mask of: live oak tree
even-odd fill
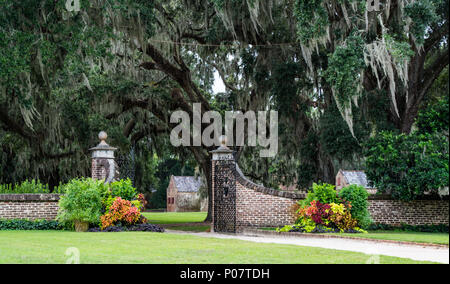
[[[31,176],[42,178],[53,183],[79,175],[86,175],[89,167],[87,149],[96,143],[95,132],[107,130],[113,139],[111,143],[126,151],[132,147],[139,149],[169,150],[184,157],[193,157],[206,177],[210,175],[210,147],[173,148],[169,145],[168,134],[174,126],[168,122],[172,111],[179,109],[192,113],[192,103],[201,103],[203,112],[210,110],[278,110],[280,125],[280,151],[274,159],[258,158],[259,149],[248,147],[236,147],[236,156],[245,173],[250,177],[271,186],[296,182],[300,186],[306,186],[317,180],[332,182],[338,167],[353,167],[361,164],[361,142],[377,131],[393,129],[408,133],[434,82],[448,65],[448,0],[385,1],[379,11],[367,12],[366,1],[274,0],[173,0],[169,1],[131,0],[82,0],[79,12],[66,10],[65,1],[0,0],[0,129],[2,182],[18,180]],[[218,72],[226,87],[226,93],[212,95],[213,73]],[[209,195],[212,189],[207,178]]]

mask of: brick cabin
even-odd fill
[[[169,185],[167,189],[167,212],[185,212],[206,211],[205,207],[207,207],[207,202],[206,202],[200,198],[199,190],[202,184],[200,179],[192,176],[174,176],[172,175],[170,179]]]

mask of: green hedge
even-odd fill
[[[38,220],[16,219],[0,219],[0,230],[62,230],[63,226],[58,222],[54,220]]]
[[[387,231],[396,230],[412,232],[431,232],[438,233],[436,232],[445,233],[449,233],[449,226],[444,224],[438,225],[414,225],[402,224],[399,226],[390,225],[386,224],[378,223],[372,223],[368,228],[368,230],[374,231],[379,230],[385,230]]]
[[[43,184],[38,180],[34,180],[34,179],[30,181],[26,180],[21,183],[11,184],[0,184],[0,194],[20,194],[33,193],[38,194],[57,193],[61,193],[62,189],[61,186],[58,186],[53,189],[52,193],[48,184]]]

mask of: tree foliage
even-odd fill
[[[80,12],[66,10],[64,1],[0,0],[0,181],[11,183],[35,177],[53,185],[76,176],[87,176],[89,172],[89,148],[97,143],[96,134],[101,130],[107,130],[112,145],[119,147],[119,156],[127,156],[132,150],[136,155],[136,181],[145,192],[155,180],[144,176],[156,166],[149,162],[155,153],[162,158],[169,153],[176,160],[194,160],[205,177],[210,175],[210,147],[172,148],[167,135],[174,126],[168,120],[173,110],[184,110],[191,113],[193,103],[201,103],[203,112],[211,110],[279,110],[280,150],[276,158],[262,159],[256,154],[259,149],[250,147],[235,147],[236,155],[243,170],[249,177],[270,186],[297,183],[299,187],[307,187],[314,181],[332,182],[339,167],[359,167],[363,158],[360,144],[383,130],[397,130],[403,133],[410,133],[419,111],[431,104],[430,91],[435,92],[434,84],[448,64],[448,0],[388,0],[379,12],[367,12],[365,0],[352,1],[340,0],[289,1],[267,0],[195,0],[146,1],[142,0],[82,0]],[[213,94],[214,73],[218,73],[227,88],[223,94]],[[209,194],[211,190],[210,179],[207,179]]]
[[[366,146],[367,166],[366,174],[368,178],[378,190],[381,193],[391,194],[393,197],[404,200],[413,200],[423,196],[425,194],[432,194],[437,195],[440,189],[449,186],[449,163],[448,141],[445,137],[434,134],[421,134],[415,133],[407,135],[388,132],[383,132],[368,141]]]

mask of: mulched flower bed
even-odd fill
[[[128,227],[120,226],[112,226],[105,228],[107,229],[102,230],[99,228],[92,228],[87,231],[89,232],[115,232],[132,231],[136,231],[157,232],[164,232],[164,228],[161,227],[157,225],[151,224],[136,224],[138,225],[126,226]]]

